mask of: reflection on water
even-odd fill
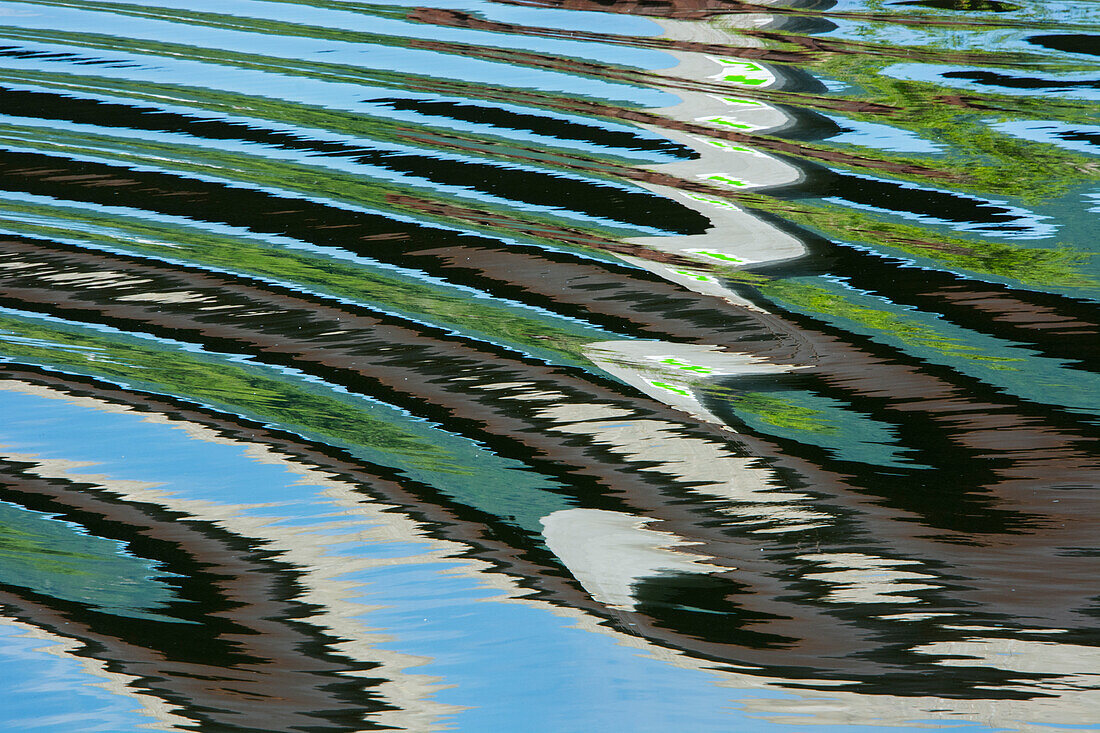
[[[1096,640],[1097,318],[1098,7],[1094,2],[822,0],[747,3],[436,0],[430,5],[312,0],[159,1],[31,0],[0,3],[0,657],[22,673],[0,679],[0,725],[9,730],[472,731],[908,729],[1049,730],[1100,726],[1100,660]]]

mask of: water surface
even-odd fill
[[[1096,583],[1097,265],[1100,4],[972,0],[647,3],[281,0],[139,4],[96,0],[0,2],[0,657],[0,726],[10,730],[409,731],[659,731],[1074,730],[1100,727]]]

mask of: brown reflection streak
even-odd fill
[[[628,275],[578,260],[549,262],[542,257],[524,252],[455,245],[441,248],[410,250],[407,255],[413,262],[422,259],[441,264],[448,270],[474,277],[496,291],[512,287],[521,290],[526,300],[536,299],[540,305],[558,310],[576,308],[576,314],[595,313],[620,320],[630,332],[651,337],[701,344],[736,345],[738,349],[758,355],[770,355],[778,359],[812,359],[800,334],[778,317],[735,307],[725,302],[685,290],[670,282],[641,273]],[[661,261],[698,268],[699,264],[670,255]],[[644,252],[626,251],[625,253],[654,260]]]
[[[525,379],[538,379],[621,403],[622,399],[589,382],[568,377],[559,369],[502,360],[502,354],[458,339],[430,336],[394,319],[357,312],[229,280],[224,276],[150,264],[119,256],[68,249],[62,246],[10,240],[0,242],[0,250],[11,260],[18,256],[36,263],[36,269],[0,270],[9,302],[49,304],[85,312],[91,310],[136,323],[156,325],[177,333],[196,333],[203,338],[248,345],[248,350],[358,374],[403,393],[419,386],[421,398],[447,403],[452,414],[481,415],[484,405],[463,389],[425,380],[415,371],[414,362],[463,368],[521,370]],[[891,396],[900,411],[917,410],[950,427],[949,436],[963,445],[996,451],[1005,465],[997,470],[1023,470],[1037,476],[1082,476],[1082,467],[1094,465],[1089,455],[1077,447],[1084,438],[1046,425],[1040,417],[1021,412],[1019,404],[974,400],[954,386],[920,370],[873,357],[836,336],[802,331],[778,316],[743,313],[743,318],[760,330],[755,338],[737,344],[737,349],[786,363],[812,364],[822,376],[858,394]],[[1018,444],[1063,446],[1056,455],[1038,451],[997,451],[992,447],[1013,439],[1007,431],[1018,431]],[[100,287],[95,284],[96,273],[105,270],[145,280],[130,287],[110,280]],[[522,434],[524,425],[512,416],[489,433],[497,436]],[[189,302],[159,302],[155,294],[183,290]],[[943,409],[944,400],[951,401],[968,414],[965,423]],[[567,300],[586,290],[583,281],[572,293],[566,290],[560,296]],[[65,273],[67,280],[43,282],[50,272]],[[588,295],[587,307],[603,309],[603,300]],[[88,282],[67,279],[76,272],[88,272]],[[396,352],[374,352],[378,346],[401,345]],[[309,332],[330,334],[319,338],[302,337]],[[133,294],[136,298],[122,302],[118,297]],[[599,281],[590,283],[599,294]],[[538,288],[539,277],[529,287]]]
[[[810,54],[759,48],[738,48],[722,45],[656,37],[623,36],[528,26],[486,20],[469,13],[453,9],[418,7],[412,9],[405,18],[410,21],[447,27],[455,27],[528,36],[547,37],[600,42],[604,44],[689,52],[718,54],[776,62],[800,62],[811,58]]]
[[[504,442],[526,460],[565,472],[582,486],[595,481],[605,497],[628,502],[643,515],[662,517],[675,532],[704,541],[699,551],[730,560],[740,568],[738,575],[756,590],[752,602],[766,611],[800,622],[769,622],[782,637],[800,638],[807,611],[792,612],[753,543],[727,533],[721,525],[701,526],[698,508],[661,499],[652,476],[604,456],[598,459],[582,441],[545,430],[530,404],[495,399],[447,376],[461,373],[478,376],[476,384],[519,380],[587,402],[617,406],[640,418],[658,419],[703,438],[729,444],[728,435],[654,402],[616,393],[574,372],[503,358],[500,353],[449,337],[429,335],[394,321],[266,290],[218,275],[152,265],[129,258],[10,240],[0,244],[7,260],[31,257],[39,269],[4,273],[7,296],[25,304],[39,303],[88,316],[98,312],[137,326],[156,325],[177,337],[233,346],[301,367],[316,366],[365,380],[382,390],[381,397],[429,407],[432,415],[497,446]],[[1082,436],[1046,425],[1035,414],[1017,414],[1021,406],[972,400],[958,389],[919,369],[886,362],[832,336],[802,334],[821,377],[856,394],[889,396],[896,411],[915,411],[944,426],[947,438],[983,455],[989,470],[1001,479],[984,488],[1006,509],[1033,513],[1026,539],[1013,534],[1011,556],[1039,553],[1049,566],[1077,565],[1081,559],[1061,557],[1051,548],[1087,545],[1092,533],[1078,521],[1061,526],[1049,503],[1054,495],[1070,506],[1068,493],[1053,488],[1095,481],[1094,464]],[[966,553],[1007,552],[1001,539],[928,529],[909,514],[884,509],[877,500],[849,487],[844,478],[796,459],[775,457],[774,464],[792,467],[816,488],[876,523],[866,536],[905,550],[908,556],[936,558],[959,570],[967,566]],[[40,279],[49,272],[92,273],[106,269],[149,280],[130,289],[114,284],[105,290],[72,281],[44,284]],[[127,293],[168,293],[182,289],[214,299],[196,303],[119,301]],[[1049,594],[1013,598],[1020,616],[1047,616]],[[1010,582],[1018,568],[1007,562],[991,568],[982,580],[972,579],[977,589]],[[780,452],[763,440],[738,437],[756,455],[775,456]],[[862,644],[837,632],[836,651]],[[230,306],[205,315],[200,311],[214,302]],[[974,550],[944,549],[946,544],[968,543]],[[333,331],[341,333],[312,339],[302,334]],[[802,662],[814,667],[817,653]]]
[[[618,240],[600,237],[593,233],[582,230],[558,226],[548,223],[537,226],[526,220],[434,200],[400,194],[387,194],[386,199],[387,203],[433,216],[440,216],[470,223],[476,226],[488,227],[518,234],[528,234],[535,233],[541,236],[550,236],[568,244],[633,255],[659,261],[666,261],[685,266],[692,264],[690,260],[652,251],[644,247],[622,243]]]
[[[504,4],[626,14],[667,18],[702,19],[721,14],[760,13],[778,17],[806,17],[811,19],[830,18],[931,26],[956,27],[980,27],[1063,28],[1076,29],[1076,26],[1032,21],[1017,21],[999,18],[987,21],[971,16],[959,20],[917,12],[908,16],[898,13],[825,12],[770,4],[757,4],[735,0],[617,0],[611,4],[596,0],[498,0]]]
[[[1048,335],[1091,340],[1095,343],[1100,337],[1100,330],[1096,325],[1059,313],[1052,308],[1018,301],[1006,293],[979,290],[975,284],[969,283],[965,286],[943,287],[930,292],[930,296],[942,298],[955,306],[968,307],[990,316],[998,323],[1007,323],[1023,331],[1045,331]]]
[[[15,380],[45,387],[63,394],[101,400],[143,413],[163,415],[173,421],[195,424],[212,430],[231,441],[265,446],[291,463],[317,469],[333,478],[356,486],[366,500],[377,499],[430,523],[435,533],[478,550],[478,555],[496,567],[537,582],[537,588],[560,599],[568,599],[568,605],[596,608],[558,568],[532,565],[526,551],[502,543],[499,534],[447,507],[446,500],[429,488],[403,477],[399,481],[387,476],[393,472],[372,465],[362,460],[334,454],[291,434],[246,421],[242,418],[174,401],[170,398],[122,389],[87,378],[28,371],[0,363],[0,380]]]
[[[809,52],[808,56],[827,54],[858,54],[866,56],[883,56],[932,63],[972,64],[1016,63],[1023,54],[971,53],[906,46],[901,48],[882,44],[854,41],[847,39],[828,38],[747,28],[738,30],[739,34],[772,42],[799,45]],[[892,23],[896,16],[891,16]]]
[[[18,308],[163,335],[288,366],[401,406],[562,480],[568,501],[634,514],[695,543],[689,552],[713,556],[719,578],[737,586],[751,631],[774,638],[771,649],[691,633],[643,612],[609,610],[593,600],[536,542],[500,518],[487,516],[391,470],[347,458],[342,451],[180,402],[0,365],[0,378],[16,377],[205,425],[239,438],[268,445],[360,484],[364,494],[396,505],[538,591],[540,598],[608,619],[622,629],[710,661],[755,663],[783,680],[802,675],[882,692],[892,675],[931,679],[887,694],[918,694],[937,685],[958,697],[1030,696],[1025,675],[1001,675],[1002,667],[958,673],[968,683],[951,688],[952,673],[927,658],[899,665],[914,643],[968,640],[974,635],[935,628],[913,635],[881,623],[882,613],[932,608],[990,624],[1009,617],[1079,631],[1094,592],[1092,561],[1069,550],[1094,544],[1091,499],[1080,487],[1099,478],[1083,421],[970,384],[966,376],[890,353],[891,349],[796,319],[747,311],[622,267],[473,243],[476,237],[437,237],[395,220],[378,226],[403,230],[358,235],[369,228],[346,213],[293,202],[283,211],[248,210],[257,224],[270,214],[295,222],[308,241],[395,244],[391,261],[429,261],[453,282],[488,281],[485,291],[630,325],[629,332],[685,344],[713,345],[799,367],[838,392],[877,402],[886,418],[912,413],[974,464],[987,484],[969,485],[942,472],[921,490],[952,497],[981,493],[990,509],[1012,517],[1002,532],[944,530],[881,488],[783,452],[767,438],[737,437],[577,369],[558,368],[427,326],[283,287],[156,261],[31,240],[0,240],[0,302]],[[358,683],[354,706],[336,687],[365,667],[330,653],[331,636],[296,621],[310,612],[275,581],[297,571],[265,557],[260,542],[245,548],[178,516],[172,522],[91,486],[36,478],[26,466],[9,467],[10,490],[118,524],[200,564],[225,607],[216,620],[235,627],[217,642],[257,661],[232,665],[161,659],[144,646],[106,632],[61,603],[9,591],[0,600],[54,633],[73,636],[168,701],[183,701],[219,724],[321,728],[308,710],[356,713],[385,707]],[[651,459],[655,441],[613,444],[601,419],[549,418],[530,402],[543,389],[557,407],[614,408],[675,438],[719,445],[731,455],[762,457],[745,472],[783,469],[822,522],[786,533],[753,536],[742,516],[695,492],[699,474]],[[407,86],[576,112],[720,138],[802,158],[961,183],[966,175],[677,122],[647,112],[505,89],[479,88],[424,78]],[[833,606],[803,558],[854,549],[886,558],[910,558],[927,582],[917,596]],[[560,224],[539,223],[407,195],[388,195],[386,202],[400,209],[687,267],[693,262]],[[4,171],[86,190],[127,188],[161,203],[171,198],[195,209],[218,198],[207,185],[175,177],[73,172],[77,165]],[[947,287],[925,293],[1020,328],[1070,338],[1096,337],[1096,327],[999,293]],[[662,39],[621,39],[493,23],[455,11],[414,8],[409,20],[459,27],[731,55],[729,48]],[[537,54],[478,48],[482,58],[671,89],[714,89],[712,85]],[[774,13],[790,10],[717,0],[624,3],[611,7],[580,0],[531,4],[692,18],[733,10]],[[748,201],[700,183],[575,156],[554,166]],[[758,37],[800,44],[810,52],[739,49],[731,54],[781,63],[837,52],[876,53],[876,46],[753,31]],[[815,107],[891,114],[891,107],[765,90],[760,98]],[[481,153],[475,141],[408,128],[397,129],[397,138]],[[516,145],[507,159],[546,164],[539,150]],[[411,40],[412,46],[456,54],[468,46]],[[509,380],[523,380],[531,389],[485,391]],[[959,95],[943,98],[952,107],[980,106]],[[966,250],[933,243],[910,243],[965,254]],[[775,495],[795,495],[777,477]],[[791,506],[775,500],[772,508],[778,518]],[[280,705],[300,715],[288,720]],[[714,625],[737,621],[730,613]]]
[[[902,164],[867,156],[822,149],[772,138],[717,130],[711,127],[676,121],[651,113],[580,100],[554,99],[546,95],[538,95],[538,106],[554,108],[569,105],[589,108],[586,113],[627,120],[745,142],[750,141],[758,147],[800,155],[804,157],[852,165],[856,160],[862,167],[899,172],[921,171],[951,180],[955,174],[947,170],[938,171],[909,163]],[[667,89],[715,93],[744,92],[744,88],[676,76],[618,67],[575,59],[511,50],[477,47],[475,55],[486,59],[571,74],[582,74],[615,82]],[[817,108],[867,112],[890,112],[891,108],[876,103],[852,102],[824,96],[801,93],[753,89],[752,96],[775,102],[795,103]],[[408,46],[443,53],[471,53],[470,49],[442,42],[409,39]],[[470,97],[492,98],[482,86],[468,91]],[[522,91],[509,89],[507,95],[513,103],[523,96]],[[437,83],[428,77],[413,86],[426,89]],[[453,94],[455,82],[442,82]]]
[[[707,529],[698,510],[687,510],[678,495],[663,496],[641,483],[622,490],[640,514],[664,518],[659,526],[706,542],[699,551],[733,559],[740,566],[732,577],[749,588],[752,607],[781,617],[754,627],[771,634],[787,634],[793,643],[773,652],[726,645],[679,633],[642,614],[610,611],[630,632],[707,659],[760,664],[759,673],[782,675],[858,678],[886,673],[869,655],[880,645],[875,633],[857,632],[850,620],[840,623],[806,603],[791,603],[790,568],[758,553],[754,545]],[[1064,533],[1040,532],[1031,537],[1013,537],[1011,547],[1000,543],[984,548],[953,544],[935,546],[919,536],[923,530],[879,506],[849,494],[843,501],[858,512],[869,537],[877,537],[905,556],[945,562],[955,576],[956,594],[973,613],[990,608],[1069,628],[1080,621],[1075,609],[1088,604],[1089,560],[1064,556],[1054,548],[1066,545]],[[270,445],[281,453],[362,486],[364,490],[436,524],[436,531],[475,548],[476,555],[538,589],[543,599],[606,617],[610,612],[583,593],[556,568],[532,562],[532,553],[505,543],[501,534],[449,511],[437,495],[425,498],[410,491],[412,482],[381,480],[360,461],[347,461],[319,451],[294,437],[255,425],[242,428],[236,420],[152,397],[52,376],[23,372],[7,365],[0,374],[80,395],[85,394],[212,427],[233,439]],[[588,456],[607,486],[623,483],[631,474]],[[793,546],[799,551],[822,551],[828,545],[820,539]],[[835,481],[826,471],[805,474],[810,481]],[[793,548],[789,541],[778,541],[775,548],[782,551]],[[890,689],[891,694],[907,694],[903,689]],[[1077,513],[1069,506],[1066,519]],[[800,683],[812,687],[811,679]]]
[[[624,36],[529,26],[485,20],[469,13],[453,9],[416,7],[406,15],[406,20],[445,27],[454,27],[527,36],[547,37],[598,42],[602,44],[719,55],[779,63],[805,63],[830,53],[879,55],[948,63],[991,63],[996,60],[1005,63],[1016,58],[1002,58],[990,53],[981,54],[912,47],[901,49],[880,44],[816,37],[739,27],[736,32],[740,35],[802,46],[806,51],[779,50],[772,48],[741,47],[659,37]],[[620,10],[617,1],[614,7],[601,8],[606,11],[655,16],[660,18],[681,17],[674,14],[644,13]]]
[[[451,339],[430,339],[410,329],[370,317],[263,291],[237,282],[228,290],[226,278],[186,272],[185,268],[161,269],[115,256],[76,252],[63,255],[62,271],[71,274],[83,263],[113,261],[112,268],[125,267],[126,276],[154,280],[133,288],[138,292],[167,292],[182,287],[235,305],[206,317],[194,311],[212,303],[143,303],[119,301],[130,289],[113,283],[106,291],[85,290],[69,281],[41,287],[51,260],[62,263],[40,248],[34,258],[43,266],[19,285],[5,277],[8,295],[26,304],[43,301],[88,315],[94,309],[139,325],[156,324],[177,335],[220,344],[228,340],[298,366],[316,365],[363,378],[382,389],[384,399],[390,391],[442,409],[449,420],[495,445],[507,441],[513,450],[537,465],[545,463],[589,487],[598,486],[606,498],[635,505],[640,516],[659,516],[691,530],[692,536],[720,548],[719,558],[751,558],[737,573],[741,583],[762,589],[751,601],[779,619],[771,623],[778,635],[799,640],[798,646],[786,649],[787,663],[815,669],[823,659],[863,645],[863,633],[837,626],[828,637],[804,636],[804,624],[821,625],[829,621],[809,607],[793,615],[778,590],[783,583],[768,577],[752,542],[728,537],[721,527],[700,527],[697,507],[664,499],[655,491],[653,476],[608,460],[594,460],[593,452],[574,437],[543,430],[543,424],[531,418],[531,406],[517,401],[494,400],[472,390],[469,382],[451,382],[446,375],[474,372],[483,383],[524,380],[546,389],[629,410],[642,418],[655,418],[725,444],[729,439],[716,427],[691,421],[665,405],[624,396],[560,369],[505,361],[497,354]],[[671,634],[675,644],[707,654],[704,640],[682,639],[665,629],[657,638]],[[299,334],[305,326],[314,331],[341,330],[341,335],[306,342]],[[757,656],[756,651],[725,649],[719,656]],[[754,660],[764,665],[771,655],[765,654]],[[238,325],[242,310],[248,320]]]
[[[275,731],[350,730],[324,719],[337,711],[358,718],[363,729],[374,728],[362,716],[388,708],[369,691],[370,679],[337,675],[363,672],[367,665],[342,659],[323,648],[332,640],[299,620],[309,609],[288,596],[276,570],[293,575],[293,571],[249,548],[249,543],[218,528],[146,505],[125,501],[94,485],[34,476],[34,465],[0,461],[0,489],[8,500],[24,501],[84,521],[91,520],[151,549],[171,567],[180,552],[207,582],[216,597],[216,623],[166,625],[153,632],[171,642],[149,643],[148,628],[134,635],[127,633],[149,622],[125,623],[82,612],[73,604],[44,602],[12,589],[0,590],[0,604],[15,610],[9,614],[57,634],[77,639],[86,646],[77,654],[108,662],[114,670],[137,678],[134,685],[183,708],[177,713],[199,721],[232,729]],[[240,661],[205,663],[185,658],[210,656],[215,649]],[[339,687],[359,687],[349,698]]]
[[[632,634],[641,633],[652,641],[720,661],[741,660],[772,667],[776,662],[772,653],[714,643],[678,633],[676,629],[655,625],[643,615],[612,611],[592,599],[556,567],[532,564],[530,551],[505,544],[500,534],[447,510],[434,495],[426,501],[407,489],[413,482],[379,479],[361,462],[336,459],[286,435],[260,427],[240,428],[233,420],[108,387],[73,384],[72,378],[35,374],[0,365],[0,378],[15,378],[76,394],[85,394],[209,426],[233,438],[274,446],[275,450],[361,485],[363,491],[430,520],[444,536],[475,548],[477,555],[540,591],[538,598],[605,617],[611,616]],[[845,625],[838,626],[812,607],[791,608],[783,600],[784,582],[759,571],[765,567],[749,548],[739,549],[727,539],[715,547],[751,558],[757,567],[739,567],[737,582],[753,586],[752,604],[780,617],[766,624],[766,633],[788,634],[792,644],[782,649],[781,667],[798,670],[798,675],[834,675],[833,666],[845,667],[848,675],[874,674],[874,663],[853,659],[854,667],[842,659],[852,648],[863,648],[872,638]],[[123,671],[138,676],[153,675],[159,658],[145,650],[81,625],[66,627],[69,615],[47,608],[27,607],[16,597],[8,602],[26,612],[26,618],[54,632],[105,645],[105,659],[130,660]],[[220,702],[231,715],[239,714],[226,691],[251,680],[247,668],[228,678],[204,667],[185,665],[177,672],[171,665],[163,674],[168,681],[149,689],[171,700],[179,700],[175,693],[182,690],[184,698],[199,704]],[[698,517],[679,502],[665,500],[654,503],[654,493],[641,485],[629,494],[647,504],[638,511],[672,518],[665,524],[686,527],[701,535]],[[252,594],[263,590],[233,566],[220,573],[216,557],[210,561],[212,571],[226,579],[218,584],[236,593],[233,599],[250,604],[245,607],[274,611],[267,599],[259,600]],[[106,516],[140,528],[147,526],[140,515],[103,512]],[[622,481],[624,474],[606,465],[596,467],[609,484]],[[93,500],[81,495],[70,499],[55,487],[53,491],[78,508]],[[267,623],[263,634],[278,634],[282,627],[277,623]],[[830,634],[805,633],[808,624],[817,629],[830,627]],[[250,593],[236,586],[242,583],[253,587]],[[272,653],[267,659],[288,661]],[[325,668],[315,663],[304,671]],[[204,675],[214,677],[204,686]]]

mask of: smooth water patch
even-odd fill
[[[78,525],[41,512],[32,511],[0,500],[0,584],[26,588],[40,594],[88,605],[95,609],[116,615],[165,621],[177,621],[157,612],[179,600],[171,587],[164,582],[165,575],[153,561],[137,557],[126,550],[122,543],[94,536]],[[8,429],[1,439],[10,448],[19,437]],[[1,410],[8,415],[19,414],[7,411],[21,408],[9,403]]]
[[[62,637],[54,637],[30,625],[0,616],[0,665],[9,672],[0,675],[0,727],[13,731],[40,731],[48,733],[79,730],[89,733],[125,733],[147,729],[160,718],[171,717],[160,712],[164,702],[136,694],[125,687],[132,678],[111,673],[96,663],[72,654],[78,644]]]
[[[710,399],[725,401],[726,407],[753,431],[826,448],[837,459],[887,467],[924,468],[928,466],[911,461],[906,455],[912,451],[899,443],[897,427],[881,422],[859,412],[849,404],[805,390],[784,389],[761,392],[730,393],[726,390],[709,390]]]
[[[916,153],[935,154],[944,152],[945,146],[930,140],[914,132],[884,124],[847,118],[836,115],[823,115],[838,125],[843,131],[839,134],[826,138],[829,142],[904,153]]]

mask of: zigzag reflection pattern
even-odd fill
[[[69,722],[126,699],[117,727],[234,731],[591,730],[612,720],[633,730],[727,730],[764,713],[767,728],[954,721],[1008,731],[1094,723],[1100,674],[1095,627],[1096,272],[1086,250],[1095,162],[1095,62],[1081,41],[1100,26],[1096,9],[1074,4],[910,2],[467,2],[427,7],[314,0],[132,3],[35,0],[0,5],[0,402],[7,414],[0,458],[0,497],[12,518],[0,534],[0,604],[5,633],[49,640],[52,656],[106,689],[104,700],[74,697]],[[132,568],[111,581],[87,569]],[[4,725],[28,725],[13,702]],[[32,676],[44,653],[25,652]]]

